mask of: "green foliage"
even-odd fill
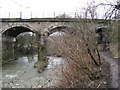
[[[22,33],[24,34],[20,34],[20,35],[16,37],[16,42],[3,42],[2,56],[3,64],[5,61],[5,63],[14,60],[12,59],[16,59],[21,56],[32,55],[36,53],[37,53],[37,48],[38,50],[36,36],[35,34],[26,33]]]
[[[36,36],[34,34],[32,35],[28,33],[24,33],[22,34],[18,36],[17,36],[15,44],[15,50],[16,56],[21,55],[25,55],[32,54],[36,52],[37,52],[37,43]]]

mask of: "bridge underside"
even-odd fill
[[[3,64],[8,62],[12,60],[15,60],[15,51],[14,53],[15,49],[16,37],[20,34],[26,32],[31,32],[36,33],[32,30],[30,29],[32,28],[28,28],[23,26],[13,26],[15,27],[11,27],[9,28],[4,30],[2,34],[2,62]]]
[[[4,33],[3,31],[2,35],[13,37],[15,37],[20,34],[24,32],[33,32],[33,31],[25,27],[24,27],[16,26],[18,27],[14,27],[7,29]]]

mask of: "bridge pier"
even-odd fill
[[[14,49],[14,45],[15,39],[14,37],[4,36],[3,34],[2,39],[2,62],[3,64],[11,61],[15,59]]]
[[[40,37],[39,35],[38,42],[38,60],[44,61],[45,59],[46,61],[46,48],[45,39],[43,35],[41,35]]]
[[[35,64],[34,67],[38,69],[38,72],[42,72],[45,68],[46,66],[47,68],[48,62],[48,61],[46,57],[46,37],[42,34],[40,35],[38,35],[38,60]]]

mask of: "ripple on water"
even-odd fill
[[[3,66],[3,82],[7,82],[11,81],[15,83],[9,84],[12,86],[8,86],[8,84],[5,85],[5,87],[11,87],[20,88],[18,87],[25,88],[36,87],[43,86],[46,82],[50,80],[50,82],[46,84],[49,86],[52,85],[55,85],[59,79],[59,78],[55,73],[58,72],[59,72],[57,68],[56,67],[56,66],[58,67],[65,62],[64,61],[62,58],[56,57],[49,57],[48,56],[49,60],[48,59],[49,63],[47,67],[44,72],[40,73],[38,73],[36,68],[33,68],[34,63],[37,62],[37,55],[34,57],[22,57],[15,61],[10,63]],[[54,69],[56,69],[56,71],[54,72]]]

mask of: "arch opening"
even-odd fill
[[[51,56],[55,57],[53,56],[57,57],[61,57],[60,53],[57,51],[56,44],[55,42],[58,41],[62,40],[63,38],[64,40],[64,36],[65,37],[71,33],[71,31],[70,27],[66,26],[56,26],[49,28],[47,34],[47,39],[46,44],[47,48],[46,46],[47,50],[47,56]]]
[[[16,27],[12,27],[5,30],[2,34],[2,35],[6,36],[15,37],[24,32],[31,32],[35,33],[36,32],[26,27],[22,26],[14,26]]]
[[[4,64],[14,60],[17,60],[21,55],[25,56],[29,54],[30,56],[30,54],[33,55],[33,52],[37,53],[37,48],[39,48],[35,45],[37,45],[37,41],[38,37],[36,36],[38,36],[38,32],[37,32],[31,28],[23,26],[15,26],[13,27],[8,28],[4,30],[3,29],[2,36],[2,63]],[[32,42],[34,41],[35,43]]]
[[[61,33],[65,32],[63,33],[69,33],[70,32],[70,28],[67,26],[53,26],[55,27],[51,27],[48,29],[47,36],[48,37],[52,34],[57,32]]]

